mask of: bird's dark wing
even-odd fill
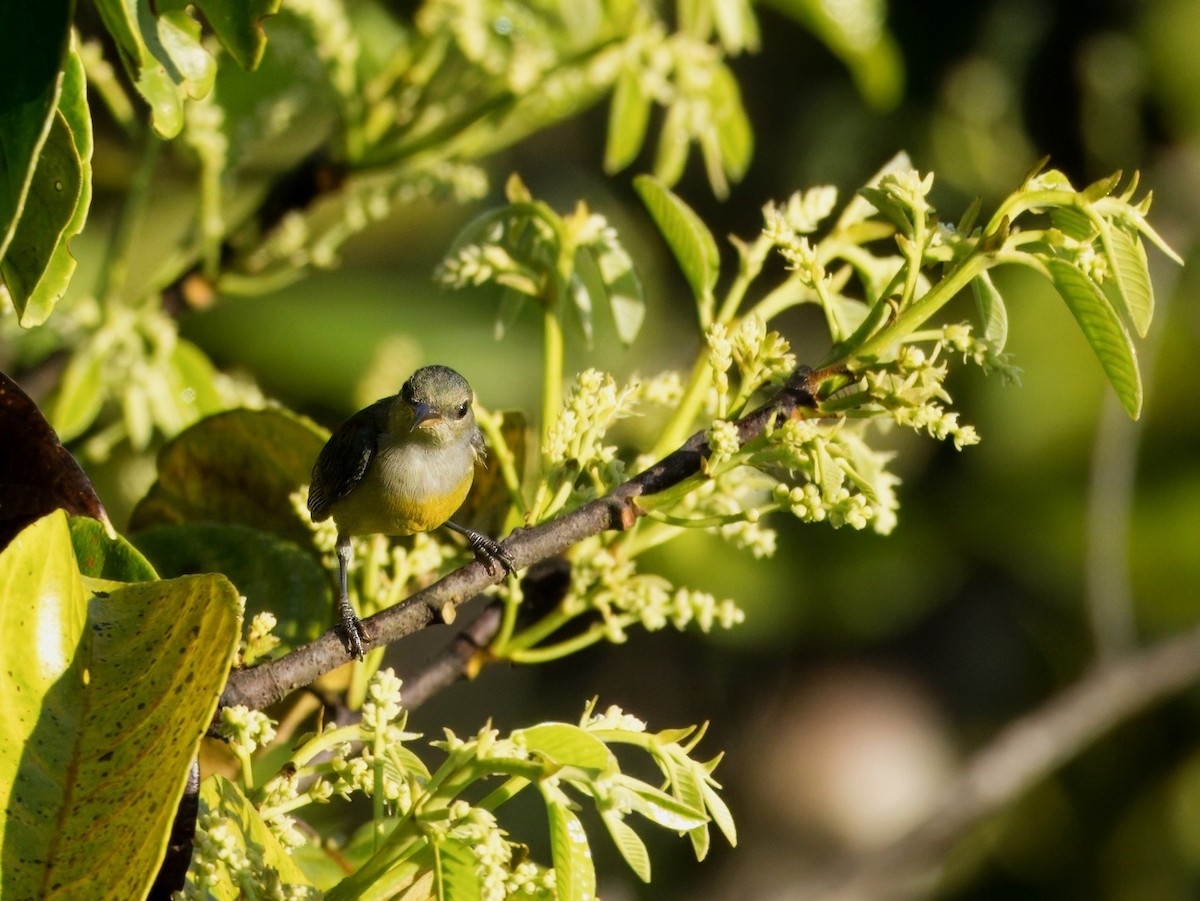
[[[319,522],[329,517],[334,503],[351,492],[362,479],[377,451],[380,439],[386,429],[388,413],[393,398],[385,398],[351,416],[336,429],[321,451],[313,468],[308,500],[308,509],[313,520]]]

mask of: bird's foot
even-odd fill
[[[495,564],[498,563],[508,575],[516,575],[516,569],[515,562],[510,553],[497,542],[489,537],[480,533],[472,531],[467,537],[471,548],[477,560],[484,565],[489,575],[496,575]]]
[[[362,621],[351,611],[345,610],[343,614],[340,629],[342,631],[348,653],[362,661],[364,657],[364,643],[370,644],[371,640],[370,632]]]

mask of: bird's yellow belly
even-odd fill
[[[473,478],[473,463],[469,458],[455,459],[452,451],[444,449],[453,459],[426,458],[420,453],[382,454],[373,464],[361,483],[348,495],[335,503],[332,508],[333,519],[342,534],[357,535],[375,534],[406,535],[432,530],[442,525],[461,506],[469,491]]]

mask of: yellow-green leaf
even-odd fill
[[[0,556],[0,689],[7,707],[0,733],[0,839],[5,849],[5,895],[49,899],[125,899],[142,897],[157,871],[190,764],[212,716],[237,644],[240,608],[234,586],[218,575],[132,585],[89,598],[76,563],[65,514],[58,510],[24,530]]]
[[[82,231],[89,211],[92,194],[91,160],[93,147],[90,109],[87,101],[85,72],[76,48],[72,46],[64,65],[62,90],[59,98],[58,111],[69,128],[78,165],[79,189],[72,214],[66,222],[51,251],[45,266],[33,290],[20,300],[14,296],[22,326],[29,327],[43,323],[65,293],[76,268],[76,261],[70,250],[70,241]]]
[[[22,213],[0,264],[0,275],[24,324],[27,304],[36,291],[67,228],[73,219],[80,200],[83,180],[82,166],[66,118],[60,110],[55,110],[51,121],[49,133],[38,156]],[[39,318],[37,312],[30,320]]]
[[[1111,223],[1105,234],[1105,251],[1114,276],[1104,283],[1105,292],[1124,314],[1140,337],[1145,337],[1153,317],[1154,303],[1153,286],[1149,275],[1147,258],[1144,246],[1136,230],[1118,221]]]
[[[521,741],[528,750],[560,765],[601,772],[616,768],[615,758],[604,742],[580,727],[562,723],[544,723],[514,732],[512,738]]]
[[[719,275],[720,260],[717,245],[711,233],[697,214],[685,202],[672,192],[659,180],[649,176],[638,176],[634,181],[635,188],[662,235],[671,249],[702,309],[711,303],[711,294]]]
[[[596,877],[591,853],[586,834],[579,819],[567,806],[567,799],[559,792],[543,788],[546,804],[556,888],[559,901],[593,901],[596,897]]]
[[[479,859],[469,846],[460,841],[449,839],[434,843],[435,875],[435,884],[438,898],[447,901],[479,901],[482,897],[482,881],[477,872]]]
[[[632,163],[640,151],[645,140],[651,105],[650,98],[641,86],[640,69],[630,67],[622,70],[616,81],[610,107],[604,162],[605,171],[611,174],[619,171]]]
[[[263,877],[258,884],[267,886],[267,870],[278,874],[277,892],[279,897],[291,897],[290,893],[302,888],[311,888],[312,884],[267,826],[257,810],[248,800],[237,785],[219,775],[212,775],[202,781],[199,798],[199,813],[201,818],[210,819],[219,818],[224,826],[223,840],[229,841]],[[214,878],[207,885],[205,897],[214,901],[238,901],[247,897],[240,884],[219,861],[210,876]],[[194,885],[196,872],[189,868],[187,882]]]
[[[54,118],[60,90],[62,61],[66,56],[74,5],[70,0],[43,0],[34,3],[0,2],[0,260],[4,255],[22,212],[41,148]]]
[[[970,283],[983,329],[983,335],[993,350],[998,353],[1004,350],[1008,331],[1008,317],[1003,298],[988,273],[984,271]]]
[[[1091,279],[1068,261],[1054,258],[1046,263],[1057,289],[1075,318],[1122,404],[1132,418],[1138,418],[1142,401],[1142,389],[1135,351],[1128,333],[1106,296]]]
[[[651,879],[651,864],[646,847],[634,829],[626,823],[621,815],[615,810],[607,810],[602,813],[603,820],[615,844],[626,862],[638,877],[645,883],[649,883]]]

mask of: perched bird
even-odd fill
[[[339,589],[337,609],[350,653],[362,659],[364,642],[371,639],[348,602],[348,570],[353,558],[351,537],[371,534],[408,535],[445,526],[464,535],[478,558],[492,574],[497,561],[509,574],[515,572],[512,558],[493,539],[448,520],[465,500],[472,483],[475,463],[485,456],[484,442],[472,411],[473,391],[465,379],[449,367],[433,365],[419,369],[404,383],[399,394],[381,399],[350,417],[334,432],[318,456],[312,474],[307,507],[315,523],[332,517],[338,531]]]

